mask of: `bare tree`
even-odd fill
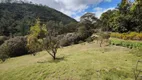
[[[105,42],[109,43],[107,42],[109,42],[110,34],[111,33],[107,32],[98,31],[97,33],[92,35],[92,38],[96,40],[97,40],[97,44],[100,40],[100,44],[99,42],[101,48],[103,46],[101,45]]]
[[[60,41],[62,37],[63,36],[60,36],[58,35],[58,31],[55,27],[55,26],[59,26],[58,23],[52,22],[50,22],[46,25],[51,27],[53,27],[49,29],[49,27],[47,31],[48,31],[45,38],[43,40],[45,50],[51,55],[54,60],[56,59],[56,56],[58,48],[60,48]]]

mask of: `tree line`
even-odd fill
[[[100,19],[101,20],[100,24],[101,23],[105,26],[102,26],[103,29],[107,31],[118,32],[122,32],[120,33],[133,31],[140,32],[142,31],[142,1],[140,0],[136,0],[133,2],[128,1],[130,0],[122,0],[120,4],[117,4],[119,5],[115,8],[117,9],[111,10],[106,11],[108,12],[103,13]]]

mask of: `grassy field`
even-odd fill
[[[133,71],[134,66],[135,68],[136,61],[141,58],[129,53],[131,50],[127,48],[114,46],[99,47],[99,44],[93,43],[87,44],[89,43],[83,43],[85,44],[80,44],[67,47],[58,50],[58,60],[54,61],[53,62],[51,58],[44,50],[43,52],[39,52],[36,56],[28,55],[23,56],[14,58],[12,58],[3,63],[0,63],[0,80],[134,80]]]

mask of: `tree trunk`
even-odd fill
[[[53,60],[56,60],[56,55],[54,53]]]
[[[55,60],[56,59],[56,55],[57,51],[56,49],[52,49],[53,55],[53,59]]]
[[[100,45],[101,48],[102,46],[103,40],[101,40]]]

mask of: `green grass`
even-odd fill
[[[110,44],[114,45],[121,46],[129,48],[142,48],[142,41],[138,41],[126,40],[119,39],[113,38],[109,39],[111,40],[111,43]]]
[[[46,52],[47,51],[43,51],[39,53],[35,56],[29,55],[22,56],[9,59],[5,62],[0,64],[0,80],[134,80],[132,68],[134,68],[135,65],[137,60],[141,58],[129,53],[130,51],[131,50],[123,47],[111,46],[109,46],[100,48],[99,45],[100,44],[93,43],[89,43],[91,44],[84,43],[86,44],[80,44],[67,47],[58,50],[58,60],[54,61],[51,58]]]

